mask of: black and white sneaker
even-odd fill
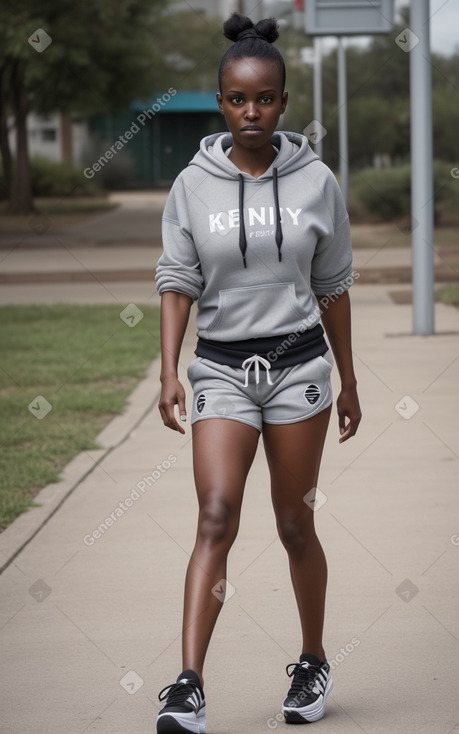
[[[289,664],[286,669],[287,675],[293,679],[287,698],[284,700],[282,710],[287,723],[297,724],[316,721],[324,716],[326,700],[333,687],[330,667],[327,662],[322,662],[313,654],[301,654],[299,663]]]
[[[198,675],[192,670],[185,670],[178,677],[176,683],[169,685],[160,692],[158,697],[160,701],[166,700],[165,706],[160,710],[157,720],[157,734],[181,734],[185,732],[192,732],[196,734],[205,734],[205,696]]]

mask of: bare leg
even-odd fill
[[[237,534],[245,482],[255,454],[260,433],[254,428],[240,422],[227,419],[209,419],[193,424],[193,451],[194,473],[199,506],[199,513],[196,542],[186,573],[182,644],[183,668],[194,670],[201,678],[206,653],[213,629],[223,602],[212,592],[212,588],[226,577],[227,556]]]
[[[314,511],[304,501],[304,496],[317,485],[320,464],[331,408],[328,408],[312,418],[298,423],[285,425],[263,425],[263,440],[270,470],[272,498],[280,538],[288,553],[291,576],[301,621],[303,640],[303,652],[314,654],[321,660],[326,660],[322,641],[327,577],[327,568],[325,556],[314,527]]]

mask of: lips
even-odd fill
[[[241,132],[261,132],[263,129],[261,127],[252,125],[248,125],[242,128],[241,127]]]

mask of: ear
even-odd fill
[[[222,96],[220,93],[216,93],[216,98],[220,113],[223,114],[224,114],[222,104]]]
[[[284,113],[287,106],[288,100],[288,92],[283,92],[282,96],[281,113],[282,114]]]

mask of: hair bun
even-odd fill
[[[255,25],[249,17],[234,12],[229,19],[224,23],[223,28],[224,36],[234,42],[250,37],[258,37],[272,43],[279,37],[278,26],[277,21],[273,18],[265,19],[260,21]],[[253,33],[246,33],[251,30]]]

